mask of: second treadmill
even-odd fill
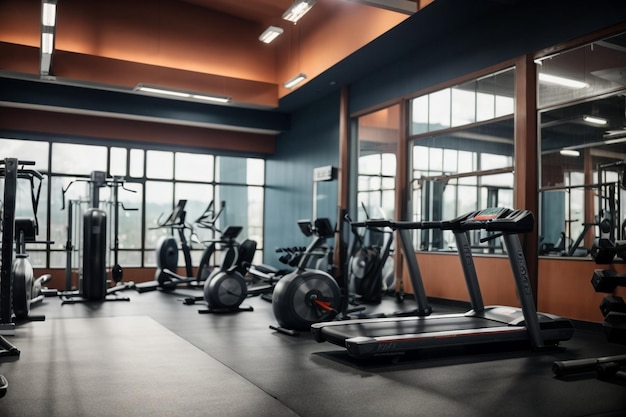
[[[560,341],[569,340],[573,334],[573,324],[569,319],[537,312],[534,301],[524,254],[518,234],[530,232],[534,226],[534,217],[529,210],[513,210],[500,207],[471,212],[452,221],[432,222],[372,221],[371,226],[387,226],[399,231],[400,239],[407,263],[420,316],[353,320],[315,323],[310,327],[317,342],[327,341],[346,348],[351,357],[364,358],[381,355],[398,354],[428,348],[474,345],[495,342],[515,342],[528,341],[533,349],[558,345]],[[453,231],[456,241],[472,308],[467,313],[455,314],[429,315],[432,310],[428,304],[412,241],[410,229],[439,228]],[[470,246],[466,231],[481,229],[496,233],[492,237],[503,237],[515,281],[521,308],[505,306],[484,306]]]

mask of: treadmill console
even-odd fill
[[[465,220],[460,223],[460,227],[465,230],[484,229],[488,231],[507,233],[527,233],[533,230],[534,224],[534,216],[529,210],[514,210],[502,207],[493,207],[471,213]]]
[[[487,221],[497,219],[506,216],[512,210],[502,207],[492,207],[476,212],[470,220],[479,221]]]

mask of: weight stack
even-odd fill
[[[83,247],[82,276],[79,287],[81,296],[86,299],[98,301],[106,298],[107,289],[106,262],[107,239],[106,222],[106,211],[94,208],[86,210],[83,216]]]

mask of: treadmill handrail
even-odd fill
[[[373,228],[387,227],[394,230],[407,229],[427,229],[460,230],[465,231],[483,229],[489,231],[507,233],[527,233],[533,230],[534,224],[534,216],[531,211],[518,209],[514,210],[501,207],[469,212],[452,220],[440,221],[396,221],[385,219],[371,219],[364,222],[366,227]],[[489,215],[481,218],[482,213],[489,213]]]
[[[442,228],[442,224],[445,222],[437,221],[396,221],[384,219],[373,219],[365,221],[365,227],[372,228],[379,228],[386,227],[390,228],[394,230],[415,229],[435,229]]]

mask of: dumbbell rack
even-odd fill
[[[608,341],[613,343],[626,344],[626,303],[623,298],[614,294],[617,287],[626,287],[626,274],[619,274],[611,269],[596,269],[593,274],[591,282],[595,292],[610,294],[603,297],[600,308],[604,318],[602,325]],[[598,378],[603,380],[614,379],[626,380],[626,354],[611,356],[563,361],[554,361],[552,368],[554,374],[560,377],[575,374],[595,371]],[[593,245],[592,256],[597,264],[611,264],[620,250],[624,248],[623,241],[616,245],[614,242]]]

